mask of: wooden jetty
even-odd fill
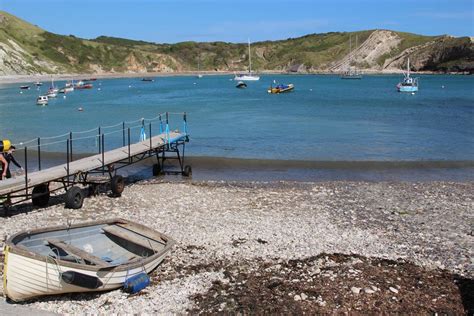
[[[29,173],[26,166],[26,172],[24,176],[7,179],[0,182],[0,200],[6,213],[11,205],[31,199],[34,205],[42,207],[47,206],[51,192],[62,189],[66,190],[65,199],[66,208],[81,208],[85,193],[78,185],[89,186],[94,193],[99,184],[110,183],[111,192],[116,196],[120,196],[124,188],[124,179],[115,172],[121,168],[153,156],[157,157],[157,163],[153,165],[153,175],[164,173],[164,160],[169,159],[178,159],[180,170],[168,172],[189,176],[192,171],[190,166],[184,166],[184,147],[189,138],[186,129],[186,116],[184,113],[185,131],[170,132],[167,123],[165,132],[136,143],[130,143],[130,128],[128,132],[128,144],[122,147],[107,151],[104,150],[104,134],[101,135],[101,153],[72,161],[72,145],[67,140],[67,160],[65,164]],[[50,183],[62,183],[57,189],[50,188]],[[108,180],[104,180],[104,177],[94,177],[99,174],[108,176]],[[166,157],[166,153],[176,153],[174,157]],[[25,147],[25,159],[27,162],[27,151]],[[149,128],[151,133],[151,122]]]

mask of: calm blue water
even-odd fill
[[[191,140],[186,149],[189,155],[286,160],[338,160],[349,161],[366,160],[389,161],[412,160],[474,160],[474,76],[420,76],[420,91],[414,95],[397,93],[395,87],[401,76],[366,76],[361,80],[342,80],[337,76],[304,76],[264,75],[259,82],[250,82],[245,90],[236,89],[231,76],[206,76],[200,80],[194,77],[159,77],[153,82],[142,82],[135,78],[100,80],[94,82],[94,90],[75,91],[63,99],[61,94],[46,107],[35,106],[35,98],[40,92],[33,88],[20,94],[19,84],[0,84],[0,138],[7,138],[16,143],[40,136],[50,136],[89,129],[143,118],[152,118],[161,112],[187,112]],[[295,92],[279,95],[271,95],[265,92],[274,79],[282,83],[295,83]],[[75,151],[92,152],[98,151],[95,137],[75,142]],[[122,132],[106,136],[110,147],[122,143]],[[132,127],[132,142],[139,139],[139,122],[126,125]],[[182,128],[181,118],[172,117],[171,129]],[[49,145],[49,151],[65,151],[65,145]],[[90,133],[74,134],[75,138],[95,135],[95,131]],[[82,112],[76,111],[80,107],[84,108]],[[47,89],[47,82],[41,90]]]

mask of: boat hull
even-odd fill
[[[243,75],[239,76],[235,76],[234,79],[236,81],[257,81],[261,78],[259,76],[247,75]]]
[[[353,79],[358,80],[362,79],[362,76],[360,75],[345,75],[341,76],[341,79]]]
[[[34,233],[26,232],[15,235],[7,241],[4,251],[4,294],[13,301],[18,302],[41,296],[68,293],[106,291],[121,288],[127,280],[142,273],[150,273],[162,262],[174,243],[172,239],[138,224],[123,220],[115,220],[123,229],[137,232],[142,236],[150,236],[156,239],[160,239],[164,244],[161,249],[156,248],[156,242],[151,238],[150,247],[154,248],[152,255],[140,257],[118,264],[107,266],[100,266],[63,260],[32,251],[24,245],[33,244],[32,248],[39,249],[45,249],[45,239],[34,238]],[[36,235],[57,235],[62,230],[42,230]],[[80,283],[80,280],[95,280],[98,286],[92,287],[84,283]],[[79,281],[73,282],[65,276],[70,274],[79,276]],[[89,226],[79,224],[70,227],[88,230]],[[24,243],[15,244],[15,238],[28,240]],[[101,224],[106,223],[113,225],[114,221],[102,221]],[[99,248],[104,243],[98,242],[94,247]],[[57,247],[54,251],[59,251]],[[132,230],[137,228],[141,230]]]
[[[294,85],[292,84],[290,84],[282,88],[277,87],[268,89],[268,93],[274,94],[278,94],[292,91],[293,89],[294,91]]]
[[[418,90],[418,86],[398,86],[397,88],[399,92],[417,92]]]
[[[155,269],[163,260],[166,254],[161,255],[154,260],[143,266],[132,269],[120,271],[92,271],[67,267],[62,265],[53,259],[45,260],[38,260],[22,256],[14,253],[9,253],[7,249],[5,252],[5,266],[6,268],[4,290],[7,297],[16,302],[24,301],[30,299],[40,296],[79,292],[87,292],[106,291],[121,288],[127,279],[144,272],[149,273]],[[61,272],[72,271],[91,276],[100,280],[103,285],[96,289],[89,289],[84,287],[66,283],[61,277]]]

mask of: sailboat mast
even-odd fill
[[[408,57],[407,66],[407,75],[409,78],[410,72],[410,61]]]
[[[351,43],[352,35],[350,35],[350,47],[349,62],[349,69],[352,63],[352,47]]]
[[[251,53],[250,48],[250,39],[248,39],[248,43],[249,57],[249,73],[251,73],[251,68],[252,70],[251,65],[251,55],[250,51]]]

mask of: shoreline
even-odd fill
[[[436,181],[474,182],[474,160],[458,160],[454,161],[442,160],[394,161],[333,161],[311,160],[287,160],[265,159],[235,158],[203,156],[186,156],[183,165],[190,165],[193,170],[193,179],[203,181],[286,181],[309,182],[336,181],[360,181],[381,182],[388,181],[403,182]],[[152,157],[119,170],[121,174],[126,177],[130,176],[132,182],[152,178],[152,165],[157,162]],[[42,163],[43,169],[64,164],[65,154],[57,152],[42,152]],[[30,172],[37,170],[37,159],[36,151],[28,149]],[[165,170],[178,170],[179,166],[174,162],[166,162]],[[20,148],[16,157],[20,164],[24,166],[24,156]],[[74,160],[92,156],[96,154],[86,154],[74,153]]]
[[[50,81],[53,76],[56,81],[70,80],[72,78],[76,80],[84,79],[88,78],[107,79],[136,78],[149,77],[168,77],[191,76],[199,74],[207,76],[234,75],[239,72],[233,71],[184,71],[182,72],[171,72],[167,73],[159,72],[133,73],[103,73],[97,74],[93,73],[75,74],[47,74],[25,75],[6,75],[0,76],[0,84],[19,83],[26,83],[40,81]],[[308,72],[300,73],[298,72],[270,71],[255,72],[262,75],[299,75],[303,76],[320,75],[336,76],[341,74],[337,72],[327,72],[323,71],[317,72]],[[382,75],[398,75],[403,74],[403,70],[396,71],[392,70],[388,71],[383,71],[361,70],[363,75],[373,76]],[[467,76],[467,74],[459,73],[420,72],[416,72],[412,71],[411,73],[415,75],[454,75]]]

